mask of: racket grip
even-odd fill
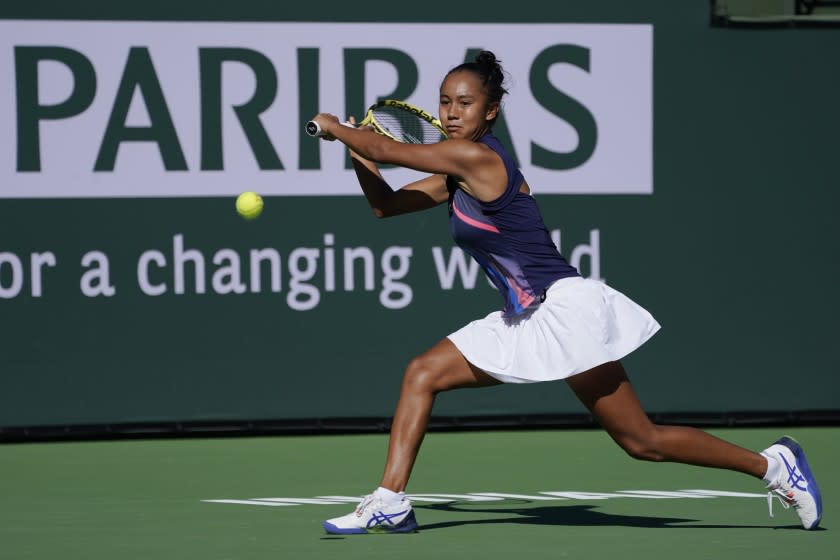
[[[326,134],[321,128],[319,124],[315,121],[308,121],[305,126],[305,129],[308,135],[315,137],[321,137]]]
[[[308,121],[305,127],[307,134],[314,137],[322,137],[327,136],[327,133],[322,130],[319,124],[315,121]],[[339,124],[349,127],[354,128],[356,126],[348,122],[343,122]]]

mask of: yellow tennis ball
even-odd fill
[[[257,218],[262,212],[264,205],[262,197],[258,194],[251,191],[241,193],[237,198],[236,203],[237,212],[245,219],[250,220]]]

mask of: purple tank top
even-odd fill
[[[495,136],[488,132],[478,141],[487,145],[501,157],[507,171],[508,181],[504,192],[498,199],[483,203],[460,189],[452,176],[446,178],[449,195],[450,231],[456,243],[477,261],[504,299],[503,316],[507,318],[519,315],[540,303],[547,288],[559,278],[579,276],[579,272],[559,253],[544,223],[535,200],[532,196],[518,191],[525,178]]]

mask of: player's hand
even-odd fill
[[[333,141],[337,139],[330,132],[330,130],[334,130],[333,126],[339,126],[340,124],[338,118],[334,115],[327,113],[320,113],[311,119],[311,120],[316,122],[324,133],[321,139],[329,141]]]
[[[346,123],[352,125],[356,128],[357,122],[355,118],[355,117],[351,115],[347,119]],[[361,128],[361,130],[374,130],[374,127],[372,125],[368,124]]]

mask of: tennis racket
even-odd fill
[[[363,120],[355,126],[362,127],[371,126],[376,132],[399,142],[418,144],[434,144],[446,138],[446,133],[438,119],[422,109],[400,100],[386,99],[373,104],[368,110]],[[321,137],[326,135],[316,121],[309,121],[306,125],[306,131],[310,136]],[[347,126],[354,126],[348,123],[341,123]]]

